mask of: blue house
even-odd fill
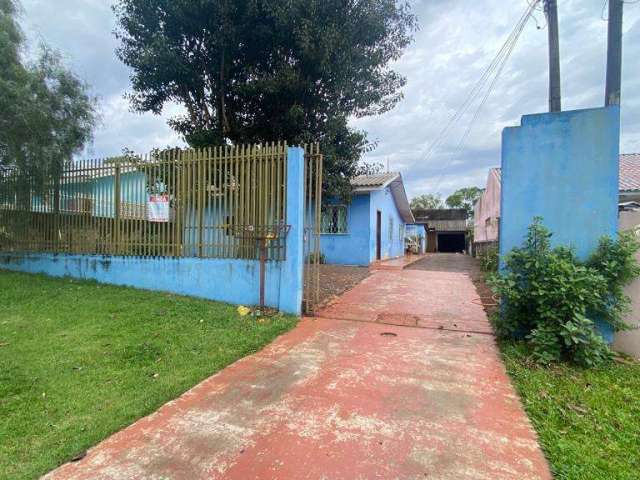
[[[327,264],[355,265],[367,266],[373,262],[403,256],[405,251],[406,224],[413,224],[414,220],[400,173],[384,173],[357,177],[352,180],[353,194],[350,202],[346,202],[339,198],[329,198],[322,210],[321,219],[321,251]]]

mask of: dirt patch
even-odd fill
[[[476,269],[475,267],[470,273],[470,277],[478,293],[478,303],[482,305],[489,319],[497,311],[498,307],[496,298],[486,281],[486,273],[479,268],[479,261]]]
[[[334,298],[351,289],[370,275],[369,268],[365,267],[334,265],[320,265],[320,297],[318,307],[326,305],[331,302]]]

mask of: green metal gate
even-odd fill
[[[320,235],[322,192],[323,159],[318,144],[314,144],[305,146],[305,171],[304,175],[305,185],[304,242],[304,252],[305,256],[304,275],[303,304],[304,313],[312,316],[320,300],[320,274],[321,266]]]

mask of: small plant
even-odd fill
[[[491,247],[479,255],[480,267],[483,272],[492,273],[497,272],[498,268],[499,260],[498,247]]]
[[[306,263],[311,264],[325,264],[326,262],[326,258],[324,254],[320,252],[312,252],[306,255]]]
[[[596,366],[607,360],[611,354],[608,345],[596,331],[593,318],[608,323],[616,330],[626,329],[623,319],[629,308],[629,300],[622,288],[640,274],[640,269],[634,257],[640,246],[633,234],[621,234],[618,240],[603,238],[591,259],[586,264],[579,261],[572,250],[565,247],[550,248],[551,233],[537,217],[530,227],[523,247],[514,249],[504,258],[505,270],[489,279],[493,289],[500,297],[502,302],[501,316],[495,320],[499,336],[506,338],[525,339],[531,347],[533,357],[540,363],[547,364],[564,360],[572,361],[584,366]]]

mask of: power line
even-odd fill
[[[465,101],[456,113],[445,126],[428,151],[424,161],[429,160],[436,149],[445,140],[450,129],[453,125],[479,97],[481,100],[471,120],[448,161],[442,165],[439,171],[440,175],[437,183],[436,190],[440,187],[445,169],[450,163],[454,155],[461,152],[470,133],[482,109],[493,90],[507,62],[510,57],[521,34],[527,22],[539,5],[540,0],[536,0],[528,2],[528,6],[510,34]],[[484,89],[484,93],[481,98],[479,95]]]

